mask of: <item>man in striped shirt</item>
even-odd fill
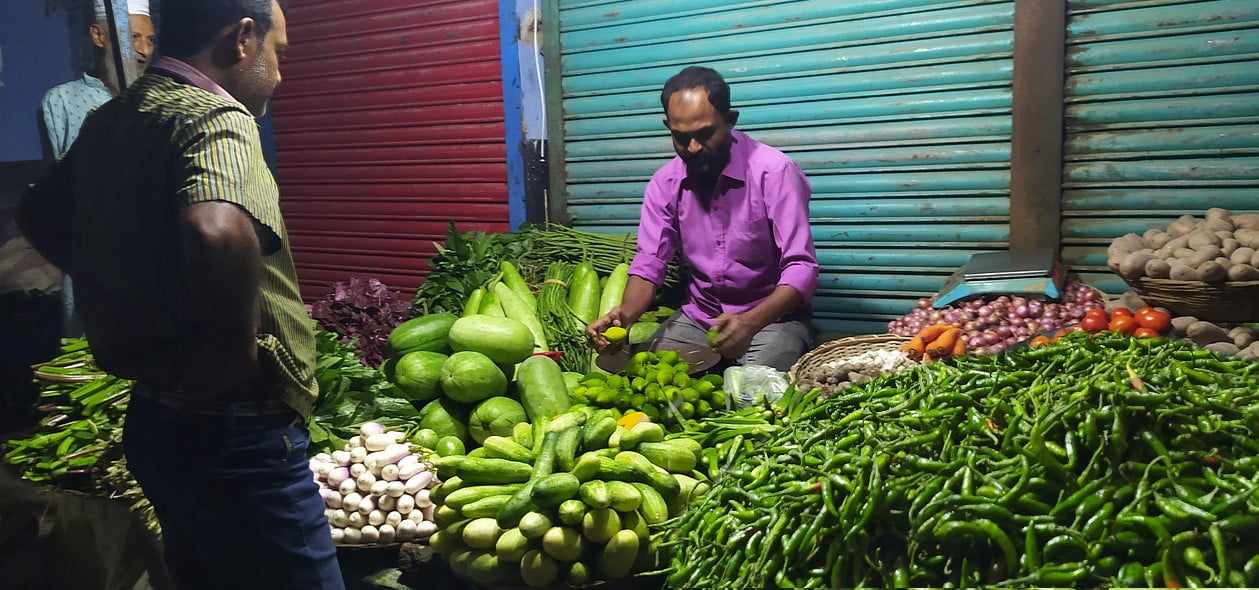
[[[278,62],[287,47],[284,14],[275,0],[202,0],[164,5],[162,22],[163,56],[135,84],[90,115],[70,152],[22,202],[18,220],[35,248],[74,278],[84,327],[98,364],[111,373],[137,381],[123,434],[128,465],[153,504],[163,530],[167,564],[182,588],[343,588],[321,498],[307,468],[305,423],[318,393],[314,378],[314,327],[301,302],[276,185],[264,161],[256,121],[280,80]]]

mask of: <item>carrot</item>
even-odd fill
[[[961,332],[960,328],[949,328],[940,336],[929,344],[926,350],[931,356],[938,358],[942,358],[946,357],[952,352]]]
[[[966,347],[965,340],[959,337],[956,342],[951,352],[951,356],[955,358],[960,357],[965,355],[966,351]]]
[[[940,324],[936,324],[923,329],[918,335],[926,343],[930,344],[954,326],[942,323]]]
[[[902,345],[901,350],[907,354],[912,360],[919,360],[921,358],[926,346],[926,344],[922,338],[918,336],[915,336],[909,341]]]

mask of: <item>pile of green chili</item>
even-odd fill
[[[1224,359],[1184,343],[1074,334],[1048,346],[924,366],[881,378],[793,412],[761,443],[738,447],[707,495],[659,532],[673,559],[668,585],[678,588],[804,588],[1010,585],[1061,586],[1255,586],[1259,579],[1259,363]]]

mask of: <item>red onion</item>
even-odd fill
[[[1007,325],[1002,325],[997,328],[996,331],[1000,336],[1005,337],[1010,336],[1013,332],[1011,327]]]
[[[980,318],[986,318],[993,313],[993,309],[986,305],[979,307],[977,313]]]
[[[1020,304],[1015,307],[1014,315],[1020,318],[1025,318],[1029,317],[1030,313],[1030,309],[1028,305],[1024,304]]]
[[[921,309],[925,309],[930,308],[932,304],[930,299],[926,298],[922,298],[917,301],[917,307]]]
[[[979,326],[977,322],[973,321],[969,321],[963,324],[963,331],[967,333],[972,333],[978,330]]]

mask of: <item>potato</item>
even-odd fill
[[[1192,216],[1186,215],[1179,218],[1168,226],[1167,233],[1175,238],[1187,235],[1194,231],[1197,228],[1198,220]]]
[[[1194,254],[1184,258],[1187,264],[1191,266],[1197,267],[1209,261],[1213,261],[1217,258],[1221,257],[1222,253],[1218,246],[1206,246],[1196,250]]]
[[[1172,239],[1166,232],[1155,229],[1149,229],[1143,236],[1144,243],[1151,248],[1157,249],[1162,247]]]
[[[1254,335],[1247,330],[1245,333],[1237,335],[1233,337],[1233,343],[1240,349],[1244,349],[1251,345],[1256,340]]]
[[[1182,336],[1186,334],[1188,327],[1198,322],[1199,320],[1192,316],[1182,316],[1180,317],[1174,317],[1171,321],[1173,334],[1180,336]]]
[[[1249,248],[1259,249],[1259,230],[1247,229],[1242,229],[1234,232],[1234,236],[1241,246],[1251,247]]]
[[[1229,231],[1218,230],[1213,232],[1216,235],[1221,239],[1221,241],[1229,239],[1234,239],[1234,231]]]
[[[1188,259],[1193,257],[1197,254],[1196,250],[1189,248],[1180,248],[1173,252],[1173,257],[1179,259]]]
[[[1240,353],[1237,356],[1242,359],[1247,360],[1259,360],[1259,342],[1254,342],[1248,346]]]
[[[1208,231],[1198,230],[1189,235],[1189,247],[1196,250],[1200,250],[1207,246],[1218,246],[1222,244],[1222,238],[1215,234]]]
[[[1197,321],[1186,328],[1185,332],[1189,339],[1201,346],[1219,342],[1232,342],[1226,331],[1212,323],[1204,321]]]
[[[1206,210],[1206,220],[1221,219],[1232,221],[1232,212],[1223,208],[1214,207]]]
[[[1234,225],[1230,219],[1224,219],[1216,218],[1205,221],[1202,227],[1211,231],[1216,232],[1222,231],[1231,232],[1235,229]]]
[[[1168,277],[1173,280],[1184,281],[1202,281],[1201,276],[1197,269],[1186,265],[1181,262],[1172,262]]]
[[[1250,260],[1250,265],[1259,268],[1259,251],[1257,251],[1252,257],[1251,262]]]
[[[1210,283],[1221,283],[1228,280],[1228,268],[1213,261],[1208,261],[1199,266],[1197,269],[1203,281]]]
[[[1130,253],[1121,263],[1119,270],[1120,275],[1128,279],[1136,279],[1142,277],[1147,263],[1153,259],[1153,254],[1142,251]]]
[[[1147,262],[1145,269],[1145,276],[1151,278],[1164,279],[1169,278],[1171,266],[1166,260],[1152,259]]]
[[[1249,247],[1242,246],[1237,248],[1229,255],[1232,262],[1236,264],[1250,264],[1250,263],[1254,257],[1256,250]]]
[[[1244,326],[1236,326],[1229,330],[1227,333],[1230,338],[1236,338],[1240,334],[1249,334],[1251,333],[1250,329]]]
[[[1221,250],[1224,256],[1229,256],[1240,247],[1240,243],[1234,238],[1228,238],[1223,240],[1221,247]]]
[[[1259,269],[1249,264],[1235,264],[1228,269],[1228,280],[1234,282],[1259,281]]]
[[[1235,356],[1241,352],[1238,346],[1231,342],[1217,342],[1205,346],[1206,349],[1223,356]]]
[[[1232,221],[1237,229],[1242,229],[1259,230],[1259,214],[1241,214],[1233,217]]]
[[[1164,245],[1162,249],[1166,249],[1169,251],[1173,252],[1178,249],[1183,248],[1189,248],[1189,240],[1188,236],[1179,236],[1181,237],[1176,237],[1170,240]]]
[[[1140,298],[1138,294],[1133,291],[1127,291],[1116,300],[1119,305],[1134,311],[1146,307],[1146,303]]]

